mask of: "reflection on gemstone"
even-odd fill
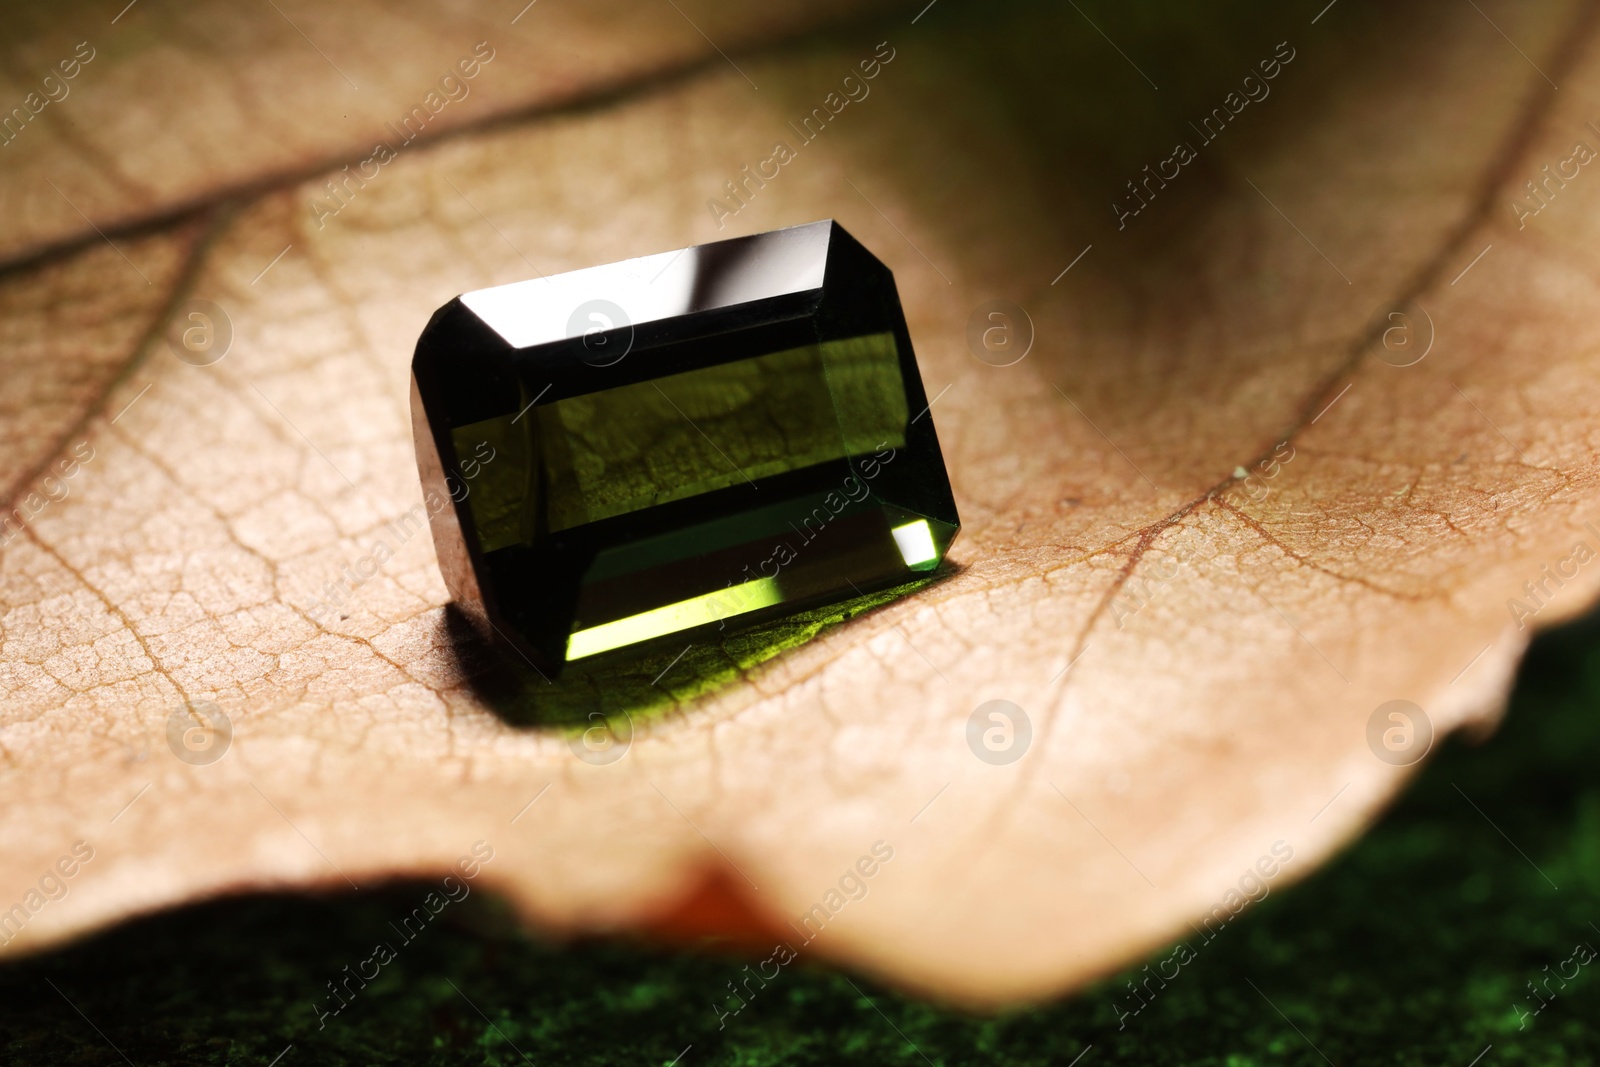
[[[750,621],[899,584],[938,566],[960,526],[927,403],[890,272],[834,223],[819,223],[467,294],[439,309],[418,343],[413,366],[414,425],[425,490],[448,495],[453,506],[429,508],[442,568],[455,599],[487,638],[505,640],[544,668],[670,635]],[[581,332],[581,308],[602,305],[606,328]]]
[[[614,302],[625,310],[633,326],[823,288],[831,225],[825,223],[687,248],[466,293],[458,299],[513,348],[528,348],[578,337],[570,318],[572,310],[599,298]]]
[[[914,569],[923,569],[936,565],[942,555],[935,544],[931,527],[926,519],[919,519],[913,522],[893,528],[891,533],[906,565]]]
[[[569,638],[565,657],[570,661],[703,625],[715,623],[752,611],[782,603],[783,597],[776,579],[762,578],[750,582],[643,612],[632,616],[574,632]]]

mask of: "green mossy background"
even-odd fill
[[[792,964],[719,1030],[716,1012],[746,961],[614,943],[552,947],[515,931],[498,902],[481,893],[450,907],[321,1030],[314,1007],[344,967],[364,958],[428,889],[422,883],[328,898],[257,897],[217,902],[135,922],[57,952],[0,966],[0,1063],[21,1067],[54,1064],[230,1065],[303,1064],[551,1065],[697,1065],[836,1064],[1068,1064],[1087,1048],[1079,1064],[1298,1065],[1333,1064],[1580,1065],[1600,1061],[1600,959],[1584,968],[1520,1029],[1515,1006],[1538,1007],[1525,984],[1555,972],[1581,942],[1600,948],[1600,753],[1600,618],[1539,638],[1523,666],[1504,727],[1484,745],[1447,741],[1404,797],[1351,849],[1305,883],[1279,891],[1227,927],[1141,1012],[1119,1029],[1113,999],[1132,1005],[1125,984],[1140,968],[1057,1002],[986,1018],[951,1011],[803,962]]]

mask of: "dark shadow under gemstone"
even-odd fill
[[[683,640],[906,582],[939,566],[960,524],[891,272],[834,222],[820,222],[467,293],[438,309],[418,341],[412,367],[412,418],[426,505],[443,575],[462,612],[488,642],[510,646],[548,674],[573,661],[669,636]]]

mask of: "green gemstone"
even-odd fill
[[[413,401],[419,459],[441,565],[458,605],[489,639],[507,642],[543,669],[661,638],[712,640],[720,630],[903,583],[938,568],[960,525],[891,272],[834,223],[818,223],[465,294],[439,310],[421,337],[413,364]]]

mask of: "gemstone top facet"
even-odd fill
[[[938,567],[960,525],[891,272],[834,222],[821,222],[467,293],[438,309],[419,340],[413,361],[412,406],[419,465],[442,571],[459,608],[489,642],[508,644],[548,673],[576,660],[672,635],[695,641],[693,631],[722,629],[908,582]]]

